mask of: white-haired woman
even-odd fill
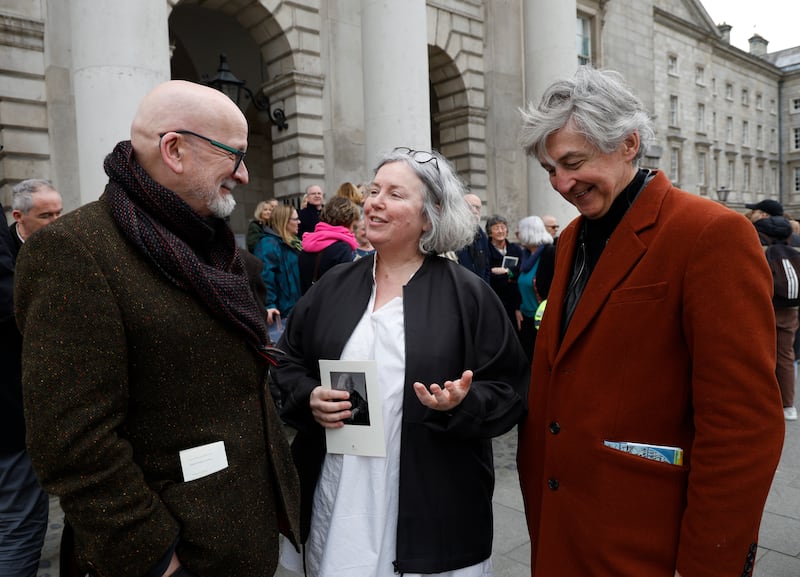
[[[547,297],[553,274],[555,253],[553,238],[547,231],[543,221],[539,216],[530,216],[519,221],[518,238],[525,251],[522,258],[517,284],[521,298],[521,302],[518,315],[519,336],[528,359],[532,361],[536,338],[538,330],[535,324],[535,315],[539,306]]]
[[[456,577],[491,575],[493,464],[491,438],[512,429],[521,417],[527,391],[528,363],[498,298],[484,281],[460,265],[436,255],[468,245],[474,234],[474,222],[463,199],[464,188],[449,162],[437,153],[398,148],[382,158],[367,192],[364,208],[368,239],[377,251],[349,265],[329,270],[297,304],[279,346],[287,352],[275,373],[284,398],[283,420],[298,430],[292,448],[303,489],[302,531],[308,576],[369,575],[379,577],[436,573]],[[340,428],[351,413],[347,392],[320,387],[319,359],[376,360],[381,397],[386,457],[325,454],[325,429]]]

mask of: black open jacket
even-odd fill
[[[492,498],[494,479],[491,438],[510,430],[524,414],[529,380],[528,363],[499,299],[485,282],[459,264],[431,255],[404,288],[406,371],[402,422],[396,572],[435,573],[470,566],[490,557],[492,542]],[[288,353],[274,373],[283,396],[283,420],[298,430],[292,449],[301,480],[301,540],[307,539],[311,515],[311,503],[325,453],[324,430],[312,419],[308,396],[320,384],[318,359],[340,359],[341,352],[368,305],[372,290],[374,255],[337,267],[328,271],[296,305],[279,346]],[[466,368],[474,371],[474,381],[464,401],[450,413],[427,409],[418,401],[411,385],[416,381],[430,384],[458,378]]]

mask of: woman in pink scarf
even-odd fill
[[[337,196],[328,201],[323,208],[318,222],[313,232],[306,233],[302,239],[302,252],[299,259],[301,289],[304,294],[316,280],[327,270],[338,264],[353,261],[355,252],[358,244],[353,231],[360,218],[360,208],[347,198]]]

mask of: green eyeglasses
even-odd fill
[[[206,141],[212,145],[229,153],[235,155],[235,162],[233,170],[233,174],[235,174],[246,156],[246,151],[239,150],[235,148],[197,133],[192,131],[180,129],[182,130],[167,131],[169,132],[173,132],[184,135],[191,135]],[[161,139],[167,132],[159,134]]]

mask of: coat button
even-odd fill
[[[559,433],[561,428],[559,423],[554,421],[550,423],[549,428],[550,432],[553,434],[557,434]]]
[[[552,491],[558,490],[559,486],[559,482],[556,478],[552,478],[550,479],[549,479],[547,484],[548,484],[549,489],[554,490]]]

